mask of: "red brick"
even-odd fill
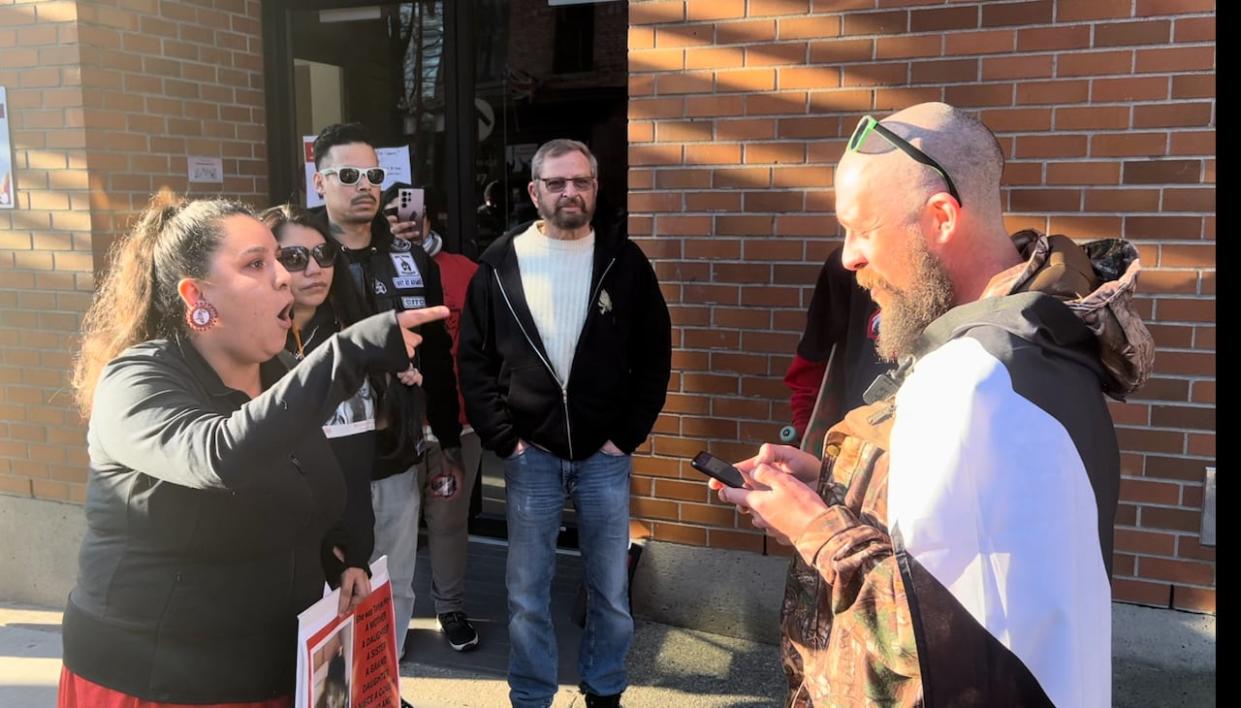
[[[1178,485],[1169,483],[1146,480],[1124,479],[1120,481],[1120,498],[1128,502],[1136,502],[1142,504],[1175,505],[1179,504],[1180,494],[1180,489]]]
[[[689,21],[702,21],[726,19],[735,19],[745,17],[745,0],[689,0],[685,15],[685,19]],[[642,7],[641,3],[633,7]]]
[[[1135,68],[1136,73],[1167,73],[1215,69],[1215,53],[1214,46],[1203,46],[1201,47],[1181,47],[1137,50]]]
[[[908,65],[903,63],[872,63],[868,64],[849,65],[842,67],[841,86],[846,87],[891,85],[907,83]]]
[[[1200,160],[1151,160],[1149,161],[1125,161],[1124,166],[1124,183],[1129,184],[1195,183],[1199,182],[1202,166]]]
[[[1191,532],[1198,532],[1200,528],[1200,522],[1201,512],[1191,510],[1143,506],[1140,511],[1141,527],[1149,529],[1156,528]]]
[[[1175,609],[1212,614],[1216,614],[1216,589],[1189,587],[1174,585],[1173,590],[1172,605]]]
[[[1216,403],[1215,385],[1215,381],[1194,381],[1193,388],[1192,401],[1196,403]]]
[[[681,117],[685,110],[685,103],[686,99],[679,97],[675,98],[641,99],[628,101],[629,109],[628,113],[631,119],[638,118],[656,118]]]
[[[689,545],[705,546],[707,542],[705,528],[675,524],[657,523],[652,525],[653,529],[652,536],[657,540],[666,541]]]
[[[757,42],[773,41],[776,37],[776,19],[760,19],[742,21],[722,22],[716,23],[715,44],[719,45],[734,44],[751,44]]]
[[[746,188],[765,187],[770,183],[771,173],[771,168],[755,167],[712,169],[713,185],[716,189],[739,188]],[[830,175],[828,183],[830,185]]]
[[[1009,83],[989,84],[976,83],[972,84],[949,86],[945,88],[945,101],[952,105],[960,107],[996,106],[1008,106],[1013,105],[1014,85]]]
[[[1213,0],[1136,0],[1135,15],[1139,17],[1148,17],[1154,15],[1176,15],[1200,12],[1215,12],[1217,3]]]
[[[780,43],[748,45],[745,49],[745,66],[760,66],[798,64],[804,64],[807,56],[807,45],[803,42],[784,42]]]
[[[1199,543],[1199,538],[1195,536],[1178,536],[1177,557],[1215,562],[1216,558],[1215,548],[1211,546],[1204,546]],[[1190,487],[1186,486],[1185,491],[1194,490],[1198,492],[1197,501],[1191,505],[1195,508],[1201,508],[1201,487]]]
[[[1215,327],[1195,327],[1194,346],[1197,349],[1202,349],[1214,352],[1216,348],[1216,333],[1217,331]]]
[[[705,46],[710,45],[714,40],[714,27],[710,25],[678,25],[676,26],[655,28],[655,47],[659,48]]]
[[[1117,438],[1122,448],[1128,451],[1135,451],[1171,454],[1181,454],[1185,447],[1185,434],[1178,432],[1141,429],[1117,428]]]
[[[1176,99],[1195,98],[1215,98],[1216,94],[1215,85],[1215,75],[1195,74],[1193,75],[1172,76],[1172,98]]]
[[[777,93],[764,93],[752,94],[745,96],[745,115],[773,115],[805,114],[807,102],[805,92],[791,92],[786,91]]]
[[[1192,295],[1197,293],[1198,274],[1193,271],[1175,271],[1144,269],[1140,277],[1140,286],[1143,293],[1151,295],[1173,294]],[[1148,322],[1148,328],[1155,339],[1157,346],[1163,348],[1189,348],[1192,342],[1193,326],[1154,325]]]
[[[1128,106],[1092,106],[1076,108],[1060,108],[1056,110],[1055,129],[1064,131],[1087,130],[1091,131],[1110,130],[1122,130],[1130,127],[1130,110]]]
[[[1011,190],[1009,209],[1016,212],[1033,212],[1037,213],[1050,212],[1081,211],[1081,190],[1060,190],[1037,189],[1033,190]]]
[[[1120,183],[1120,164],[1112,162],[1072,162],[1068,163],[1047,163],[1047,185],[1108,185]],[[1153,190],[1149,190],[1155,197],[1156,208],[1158,202],[1157,193]],[[1092,191],[1087,191],[1087,205]],[[1086,210],[1091,210],[1088,205]]]
[[[689,117],[701,116],[706,117],[736,116],[742,115],[744,110],[743,96],[724,96],[693,96],[685,98],[684,116]],[[769,72],[774,76],[774,72],[763,70]]]
[[[1086,156],[1087,136],[1073,135],[1049,135],[1047,136],[1018,136],[1015,156],[1019,158],[1042,157],[1063,157]]]
[[[778,21],[778,39],[815,39],[838,36],[841,30],[841,16],[812,16],[801,18],[783,18]]]
[[[1161,105],[1140,105],[1134,107],[1133,128],[1190,127],[1208,126],[1212,123],[1213,103],[1193,103],[1179,102],[1175,104]]]
[[[763,191],[759,192],[746,192],[743,206],[746,213],[761,212],[786,212],[801,211],[804,206],[804,193],[793,191]]]
[[[1215,247],[1211,245],[1162,245],[1160,249],[1159,267],[1175,268],[1182,267],[1215,267]]]
[[[874,57],[875,47],[875,41],[870,39],[834,39],[810,43],[810,61],[815,64],[834,64],[850,62],[869,61]]]
[[[852,13],[843,15],[843,22],[842,35],[851,35],[895,34],[909,31],[909,13],[902,11],[892,12]]]
[[[1214,583],[1215,574],[1213,565],[1199,562],[1146,557],[1140,557],[1139,562],[1139,574],[1142,578],[1165,580],[1181,583],[1201,585],[1209,585]]]
[[[832,186],[832,173],[830,169],[822,167],[780,167],[773,170],[771,187],[776,188],[819,187]]]
[[[1112,79],[1101,78],[1094,81],[1091,93],[1091,99],[1096,102],[1125,102],[1159,100],[1166,100],[1169,95],[1169,77],[1136,77],[1134,78]]]
[[[1170,427],[1212,431],[1216,429],[1215,408],[1178,406],[1154,406],[1152,410],[1152,425],[1159,427]]]
[[[1069,22],[1130,17],[1132,13],[1130,0],[1092,0],[1088,2],[1081,2],[1077,0],[1056,0],[1056,21],[1065,23]]]
[[[1125,232],[1127,237],[1142,239],[1200,239],[1202,231],[1202,217],[1194,216],[1128,216],[1125,220]]]
[[[1126,551],[1146,555],[1154,555],[1171,556],[1175,555],[1176,536],[1172,534],[1133,529],[1117,528],[1115,532],[1115,548],[1119,551]]]
[[[1174,41],[1179,43],[1186,42],[1199,42],[1214,41],[1216,38],[1215,17],[1200,17],[1198,18],[1180,18],[1176,20],[1174,28]]]
[[[736,525],[737,512],[734,507],[712,506],[686,503],[681,505],[681,520],[688,522],[717,527],[732,528]]]
[[[779,133],[781,138],[831,138],[839,136],[839,125],[836,119],[824,117],[813,117],[811,118],[802,118],[782,119],[779,124]]]
[[[741,194],[731,193],[707,192],[691,192],[685,194],[686,202],[686,211],[693,212],[736,212],[741,210]]]
[[[809,0],[750,0],[750,7],[748,7],[747,16],[754,17],[761,17],[775,15],[806,15],[810,8]]]
[[[1124,74],[1132,72],[1133,62],[1133,51],[1116,51],[1065,53],[1059,54],[1057,68],[1057,76],[1062,77],[1085,76],[1096,76],[1110,74]]]
[[[817,91],[810,93],[810,110],[812,114],[842,112],[855,112],[871,110],[875,100],[875,93],[870,90],[852,89],[844,89],[840,90]]]
[[[912,66],[911,82],[916,83],[948,83],[976,81],[978,77],[979,59],[952,59],[946,60],[917,62]]]
[[[675,165],[681,163],[681,154],[682,148],[678,145],[631,145],[628,151],[629,165]]]
[[[978,7],[974,6],[920,10],[914,10],[910,12],[910,32],[932,32],[968,29],[978,28],[980,19],[980,13]]]
[[[770,405],[766,401],[743,398],[717,398],[712,401],[712,414],[718,417],[757,420],[766,420],[770,415]],[[751,371],[738,373],[753,373],[759,375],[767,374],[766,362],[764,358],[761,371]],[[721,367],[721,370],[733,370],[726,368]]]
[[[982,80],[1046,78],[1053,76],[1053,54],[1006,57],[985,58],[982,63]],[[1018,88],[1019,96],[1023,85],[1019,83]]]
[[[1065,81],[1023,82],[1017,84],[1017,93],[1016,100],[1017,104],[1058,104],[1081,103],[1088,99],[1090,88],[1090,82],[1083,80],[1069,80]],[[1038,66],[1040,60],[1036,57],[1031,60],[1032,65]],[[984,63],[984,73],[986,64],[987,59]]]
[[[1043,184],[1042,164],[1035,162],[1028,163],[1008,162],[1005,166],[1002,183],[1006,186],[1023,185],[1039,185]]]
[[[1053,50],[1082,49],[1090,47],[1091,43],[1091,31],[1089,26],[1081,25],[1043,28],[1026,28],[1018,30],[1017,48],[1019,52],[1032,52]]]
[[[1215,446],[1215,434],[1189,434],[1188,439],[1187,452],[1191,455],[1206,457],[1214,457],[1216,453]]]
[[[1156,44],[1165,44],[1169,41],[1171,34],[1171,22],[1166,20],[1156,21],[1145,19],[1140,21],[1121,23],[1105,23],[1095,25],[1094,46],[1099,47]]]
[[[765,234],[771,234],[774,221],[774,217],[767,215],[753,215],[749,216],[724,216],[716,217],[716,224],[717,234],[726,235],[749,236]]]
[[[714,72],[708,71],[701,72],[687,72],[661,75],[656,78],[656,92],[661,95],[693,93],[709,93],[715,90],[714,82],[715,76]],[[721,86],[721,90],[736,90],[727,88]]]
[[[1112,595],[1114,600],[1119,601],[1166,608],[1170,606],[1171,588],[1167,583],[1144,582],[1130,579],[1117,577],[1112,580]]]
[[[666,0],[659,2],[634,3],[629,9],[629,24],[634,25],[681,22],[685,17],[685,2],[681,0]]]
[[[1005,3],[981,3],[982,17],[981,21],[983,26],[1031,25],[1052,23],[1053,17],[1053,3],[1049,0],[1040,0],[1035,2]]]
[[[1204,478],[1204,461],[1177,457],[1147,456],[1145,476],[1149,478],[1168,479],[1201,483]]]
[[[653,48],[655,45],[655,34],[653,28],[643,27],[636,27],[630,26],[628,33],[628,48],[632,50]]]
[[[925,57],[937,57],[943,55],[943,38],[939,35],[911,36],[882,37],[875,40],[875,46],[874,55],[876,59],[887,59]]]
[[[744,65],[744,50],[740,47],[710,47],[684,49],[684,68],[689,69],[713,69],[738,68]],[[630,52],[631,66],[633,61],[634,53]]]
[[[1183,211],[1194,212],[1214,212],[1216,208],[1216,196],[1214,187],[1204,187],[1206,188],[1186,189],[1168,188],[1164,190],[1163,205],[1163,210],[1177,212]]]

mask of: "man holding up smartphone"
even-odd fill
[[[1004,156],[993,134],[976,119],[944,103],[927,103],[908,108],[880,122],[865,116],[855,131],[835,174],[836,218],[845,230],[843,261],[883,309],[877,348],[882,357],[902,364],[866,391],[867,405],[852,411],[826,436],[823,461],[792,447],[764,445],[756,456],[737,465],[747,484],[740,490],[709,482],[722,499],[751,514],[754,525],[796,549],[782,611],[784,668],[789,681],[788,705],[1048,705],[1107,706],[1111,704],[1111,572],[1113,523],[1118,497],[1120,452],[1103,393],[1119,399],[1142,385],[1151,372],[1154,343],[1131,304],[1139,268],[1136,247],[1116,239],[1077,246],[1068,237],[1005,231],[999,188]]]
[[[449,646],[457,651],[471,651],[479,645],[479,636],[465,610],[466,575],[469,546],[468,532],[470,497],[478,476],[482,451],[478,436],[465,418],[464,400],[459,400],[461,407],[463,478],[454,477],[452,468],[443,464],[445,458],[437,441],[431,440],[423,464],[419,466],[420,486],[425,494],[422,512],[426,522],[432,579],[432,597],[438,625]],[[455,373],[460,324],[468,283],[479,266],[466,256],[444,251],[442,237],[434,231],[425,191],[397,182],[383,193],[384,213],[396,238],[406,238],[432,258],[440,271],[445,304],[451,313],[444,323],[451,338]]]

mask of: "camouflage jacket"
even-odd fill
[[[1153,361],[1153,341],[1130,304],[1139,267],[1136,249],[1120,240],[1100,241],[1079,248],[1070,239],[1027,231],[1013,237],[1026,262],[994,277],[984,300],[957,308],[928,328],[913,357],[901,363],[882,399],[854,410],[826,434],[817,492],[829,507],[795,542],[797,553],[790,567],[781,616],[783,666],[789,682],[788,706],[955,705],[1008,705],[1050,703],[1063,696],[1038,688],[1043,676],[1012,678],[991,658],[974,657],[994,650],[994,642],[966,637],[973,630],[950,615],[958,608],[953,602],[918,594],[932,584],[905,554],[899,529],[889,529],[889,449],[898,414],[896,389],[924,355],[979,325],[996,328],[1004,315],[1019,319],[1038,307],[1071,322],[1079,345],[1077,352],[1051,352],[1066,366],[1087,370],[1078,381],[1098,381],[1099,389],[1117,399],[1139,387],[1149,375]],[[1102,547],[1110,573],[1111,519],[1115,506],[1118,460],[1113,433],[1109,449],[1089,460],[1105,460],[1090,475],[1113,482],[1094,488],[1099,502],[1099,544],[1090,547],[1095,554]],[[1099,418],[1111,429],[1106,409],[1100,402],[1093,431],[1100,431]],[[946,674],[931,693],[931,672]],[[976,665],[966,670],[945,667],[954,662]],[[1065,315],[1061,302],[1077,317]]]

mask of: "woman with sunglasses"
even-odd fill
[[[277,258],[289,273],[293,297],[292,324],[286,342],[286,349],[299,361],[337,332],[366,317],[366,306],[348,279],[349,275],[338,245],[324,234],[322,223],[306,210],[286,204],[269,208],[260,214],[260,219],[272,230],[280,247]],[[385,375],[376,374],[369,377],[353,397],[341,403],[323,425],[323,430],[345,474],[347,490],[344,523],[332,539],[347,567],[367,573],[374,546],[374,511],[371,503],[370,482],[378,446],[377,429],[384,426],[385,418],[379,414],[389,382]],[[367,575],[350,575],[342,587],[342,606],[347,596],[364,597],[370,590]],[[416,371],[400,372],[400,381],[411,385],[421,382]],[[340,278],[335,276],[338,264],[341,268]]]
[[[60,708],[202,704],[274,708],[291,706],[295,675],[297,615],[322,597],[323,583],[348,573],[324,540],[339,522],[345,506],[345,480],[320,429],[323,420],[372,373],[403,369],[421,338],[407,329],[448,315],[444,308],[371,316],[329,338],[293,369],[283,353],[292,302],[289,274],[276,258],[278,246],[271,232],[246,205],[222,200],[155,202],[114,248],[111,265],[86,316],[73,379],[77,402],[87,418],[90,465],[85,504],[87,528],[81,548],[78,581],[68,600],[63,622],[64,663],[59,694]]]

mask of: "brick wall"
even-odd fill
[[[85,311],[93,287],[83,86],[75,2],[36,2],[0,6],[0,83],[7,87],[17,208],[0,211],[0,492],[55,500],[80,499],[85,472],[84,429],[80,426],[65,384],[81,314]]]
[[[87,463],[83,426],[74,409],[67,381],[81,319],[93,292],[95,271],[105,265],[106,248],[154,192],[165,189],[198,195],[225,194],[261,204],[267,200],[267,168],[259,4],[256,0],[200,0],[196,2],[117,0],[110,2],[30,2],[0,6],[0,83],[8,88],[18,208],[0,214],[0,492],[52,500],[82,501]],[[225,182],[187,188],[186,155],[223,157]]]
[[[921,101],[942,100],[974,111],[996,132],[1008,158],[1004,193],[1012,229],[1031,226],[1084,239],[1122,235],[1138,243],[1144,263],[1140,305],[1159,347],[1154,380],[1126,403],[1112,406],[1123,454],[1122,502],[1117,519],[1114,594],[1118,600],[1214,612],[1215,550],[1198,545],[1204,466],[1213,464],[1215,435],[1215,32],[1214,3],[1200,0],[991,1],[893,0],[653,0],[630,2],[630,231],[654,260],[674,316],[674,371],[668,403],[635,473],[633,511],[644,531],[658,539],[719,547],[780,552],[729,509],[713,502],[685,459],[703,447],[736,459],[772,439],[791,416],[781,379],[800,334],[818,266],[840,238],[832,213],[832,171],[860,114],[884,114]]]

